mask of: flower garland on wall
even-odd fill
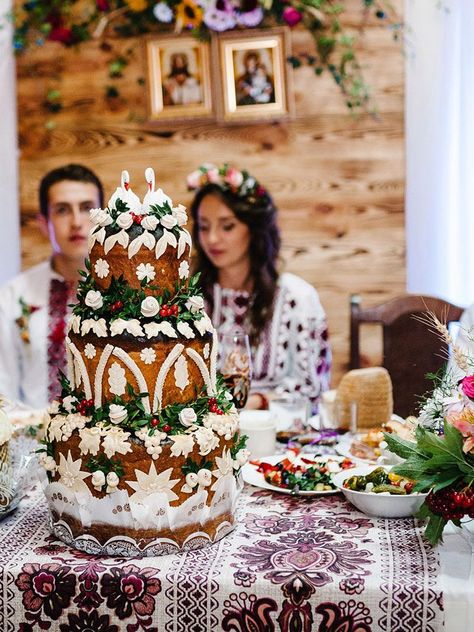
[[[316,76],[328,71],[344,95],[348,108],[354,112],[370,109],[370,90],[364,80],[355,50],[356,37],[345,32],[341,25],[341,20],[349,0],[236,0],[101,0],[32,0],[25,2],[17,2],[13,15],[15,27],[14,46],[18,53],[32,45],[41,46],[46,40],[59,42],[67,46],[112,35],[123,37],[135,36],[152,31],[189,32],[200,39],[207,39],[214,33],[237,29],[286,25],[290,27],[304,27],[310,32],[315,44],[314,52],[306,52],[288,59],[294,68],[304,65],[312,66]],[[361,26],[373,15],[389,28],[395,39],[400,39],[402,23],[390,0],[359,0],[362,6]]]

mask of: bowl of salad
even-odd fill
[[[333,483],[357,509],[370,516],[389,518],[408,517],[417,513],[428,493],[413,492],[415,481],[397,475],[391,472],[391,467],[376,467],[367,465],[354,468],[348,472],[343,471],[333,476]]]

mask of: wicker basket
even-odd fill
[[[385,368],[379,367],[370,367],[372,368],[356,369],[352,370],[343,376],[337,390],[336,400],[345,403],[353,401],[357,403],[357,427],[362,429],[380,426],[391,418],[393,411],[393,404],[392,385],[389,373]]]

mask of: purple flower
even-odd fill
[[[205,10],[203,20],[206,25],[212,30],[222,32],[234,28],[237,22],[236,15],[232,6],[227,0],[217,0],[216,5],[211,5]]]
[[[261,7],[257,7],[250,11],[241,12],[237,12],[237,23],[242,26],[253,27],[257,26],[262,20],[264,16],[263,11]]]

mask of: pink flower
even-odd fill
[[[454,419],[451,423],[451,425],[461,432],[465,436],[474,436],[474,425],[468,421],[461,419]]]
[[[233,167],[229,167],[225,175],[224,180],[233,188],[238,189],[243,181],[243,177],[242,173]]]
[[[292,27],[298,24],[302,19],[302,14],[293,7],[288,5],[283,11],[282,17],[289,26]]]
[[[461,382],[462,389],[464,393],[467,397],[472,398],[474,399],[474,376],[466,376]]]
[[[219,173],[217,169],[216,168],[212,168],[207,171],[207,178],[209,182],[215,184],[219,182]]]
[[[201,171],[197,170],[188,175],[187,178],[187,185],[190,190],[196,189],[200,187],[202,174]]]
[[[463,452],[466,453],[473,451],[474,451],[474,436],[469,436],[465,441],[463,445]]]

